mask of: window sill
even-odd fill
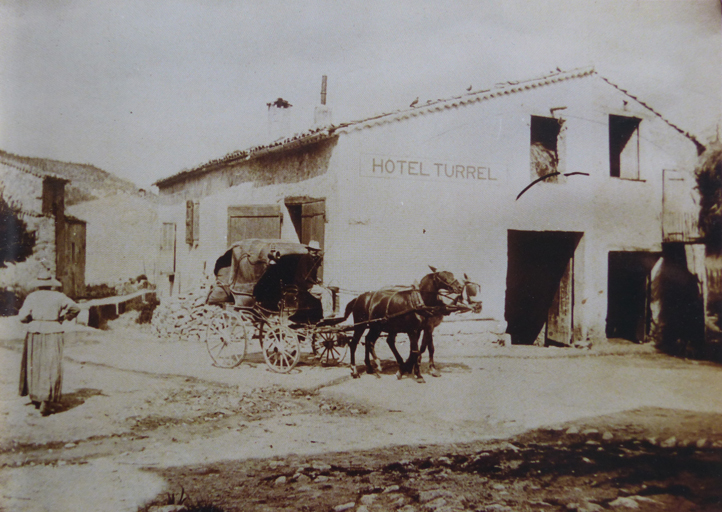
[[[611,179],[616,180],[632,182],[646,183],[647,181],[648,180],[636,178],[630,178],[620,177],[610,176]]]

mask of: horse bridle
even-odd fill
[[[460,285],[459,281],[455,279],[453,283],[447,281],[440,275],[445,271],[436,271],[432,273],[434,279],[439,287],[437,294],[453,301],[453,303],[457,303],[462,296],[464,290],[464,286]],[[440,290],[446,289],[445,290],[453,291],[456,287],[455,285],[461,286],[461,291],[456,293],[455,298],[451,292],[444,293]]]

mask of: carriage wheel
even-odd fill
[[[253,325],[243,313],[222,309],[210,318],[206,331],[206,346],[215,366],[223,368],[234,368],[241,364],[246,354],[248,339],[252,336]]]
[[[334,366],[340,364],[345,358],[348,351],[348,341],[347,336],[342,333],[328,332],[317,332],[312,337],[312,349],[314,354],[323,366]]]
[[[293,369],[300,360],[300,344],[297,334],[289,327],[282,325],[268,325],[264,332],[264,339],[262,345],[263,355],[268,367],[273,371],[279,373],[286,373]]]

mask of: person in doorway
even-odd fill
[[[50,404],[60,402],[62,391],[62,357],[64,341],[64,333],[63,322],[75,318],[80,310],[76,303],[58,290],[61,286],[60,282],[48,274],[38,278],[31,283],[32,292],[27,296],[19,313],[19,321],[28,325],[23,351],[20,373],[20,396],[30,396],[31,403],[45,416],[50,413]]]

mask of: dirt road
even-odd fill
[[[657,355],[651,347],[600,342],[590,350],[499,346],[460,332],[453,323],[439,334],[436,360],[444,376],[421,385],[410,379],[396,380],[389,362],[380,376],[350,380],[348,368],[321,368],[309,360],[288,376],[268,372],[256,347],[252,347],[249,360],[236,370],[213,369],[201,343],[160,341],[135,328],[79,333],[66,346],[64,401],[56,413],[44,418],[16,393],[21,341],[5,340],[0,349],[0,466],[1,505],[5,510],[134,510],[179,495],[181,486],[195,499],[209,499],[229,510],[327,510],[350,504],[348,509],[390,510],[493,510],[549,510],[610,508],[617,499],[629,498],[638,506],[674,510],[715,504],[715,494],[705,490],[722,481],[719,463],[722,439],[722,367]],[[685,469],[687,491],[649,494],[649,482],[659,476],[659,487],[675,475],[638,474],[636,484],[618,480],[632,467],[656,467],[655,461],[666,461]],[[578,468],[598,468],[596,479],[578,480],[591,473]],[[580,491],[563,492],[573,481]],[[390,362],[391,355],[379,349],[380,356]]]

